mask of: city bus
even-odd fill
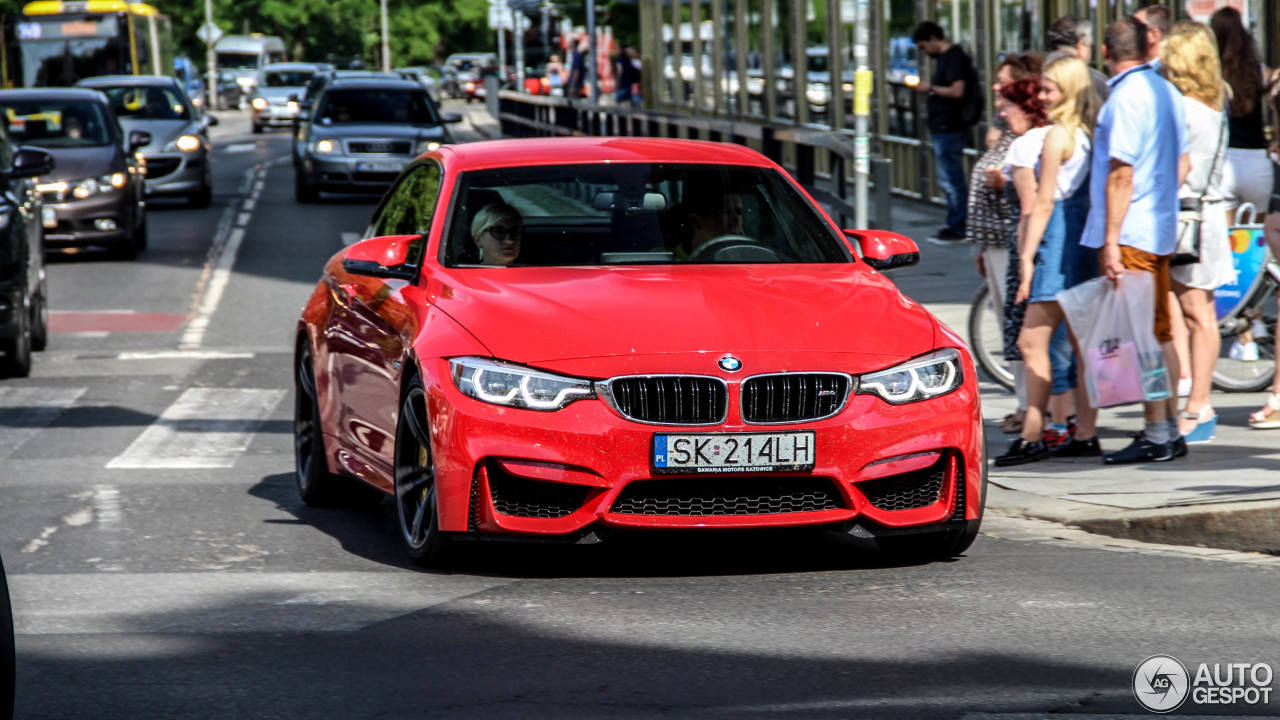
[[[25,5],[21,14],[6,17],[4,31],[0,36],[0,71],[5,88],[69,86],[86,77],[117,74],[150,75],[173,75],[173,45],[170,19],[149,4],[122,0],[36,0]]]

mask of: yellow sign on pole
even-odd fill
[[[870,68],[860,68],[855,72],[854,95],[854,114],[859,115],[869,115],[870,109],[870,97],[872,92],[873,72]]]

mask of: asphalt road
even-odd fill
[[[149,210],[151,247],[134,263],[91,253],[59,255],[50,267],[55,333],[29,379],[0,381],[0,545],[15,599],[19,718],[646,718],[651,717],[892,718],[1038,717],[1050,714],[1146,715],[1130,691],[1134,670],[1148,655],[1171,654],[1186,664],[1280,662],[1280,568],[1171,555],[1142,547],[1125,552],[1014,529],[982,536],[966,556],[953,562],[896,567],[832,537],[757,535],[663,535],[589,547],[502,544],[469,546],[454,571],[434,574],[410,567],[398,546],[391,508],[375,501],[343,509],[309,510],[297,498],[292,479],[290,343],[297,314],[327,258],[366,223],[374,205],[368,198],[329,198],[317,206],[294,203],[286,135],[237,136],[224,130],[215,159],[215,204],[204,211],[156,201]],[[1280,701],[1264,706],[1182,706],[1183,714],[1276,715]]]

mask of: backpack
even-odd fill
[[[964,125],[968,127],[975,125],[981,120],[983,111],[983,98],[980,89],[980,80],[976,68],[966,54],[965,89],[963,96],[960,117]]]

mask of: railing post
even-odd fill
[[[874,185],[874,197],[875,217],[870,224],[877,229],[891,229],[892,225],[891,182],[891,161],[887,158],[880,156],[873,156],[870,163],[871,169],[871,178]]]
[[[766,125],[762,129],[762,153],[771,160],[780,165],[782,160],[781,143],[774,139],[774,127]]]

